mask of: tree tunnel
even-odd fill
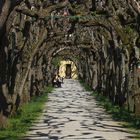
[[[136,0],[135,1],[131,0],[97,0],[99,1],[91,0],[48,0],[31,0],[33,1],[25,0],[2,0],[0,3],[0,119],[0,126],[5,126],[6,119],[10,114],[15,113],[20,106],[25,103],[30,101],[33,96],[39,96],[44,87],[51,83],[53,73],[58,67],[60,60],[70,60],[74,63],[78,73],[78,78],[83,80],[94,90],[110,99],[112,103],[120,106],[124,106],[135,113],[140,114],[140,64],[140,16],[140,3]]]
[[[61,47],[57,47],[57,48],[52,54],[52,58],[51,65],[53,65],[53,69],[56,69],[54,70],[53,71],[57,70],[55,71],[58,71],[53,73],[56,73],[58,75],[67,79],[76,79],[78,78],[78,74],[80,63],[78,60],[78,57],[80,50],[74,48],[76,47],[63,46],[59,46]]]

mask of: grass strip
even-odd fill
[[[8,124],[6,128],[0,130],[0,140],[18,140],[22,138],[29,129],[32,123],[39,117],[43,110],[44,104],[47,101],[48,97],[48,93],[50,93],[53,89],[53,87],[49,86],[45,88],[42,94],[38,97],[33,97],[31,101],[29,103],[25,104],[20,108],[19,109],[16,115],[12,116],[8,119]]]

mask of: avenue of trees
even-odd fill
[[[8,116],[15,113],[22,104],[30,101],[33,96],[39,96],[43,88],[51,82],[55,66],[51,64],[54,57],[61,57],[64,59],[70,59],[76,64],[79,74],[79,78],[84,80],[94,90],[110,99],[115,104],[121,106],[125,106],[130,110],[137,114],[140,114],[140,48],[140,4],[139,0],[1,0],[0,3],[0,127],[5,127],[6,121]]]

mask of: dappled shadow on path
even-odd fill
[[[98,106],[93,96],[91,96],[90,92],[85,91],[80,85],[78,81],[70,80],[66,80],[65,83],[62,88],[58,88],[53,91],[54,92],[49,94],[49,99],[45,106],[45,108],[42,114],[41,118],[38,119],[32,126],[24,139],[25,140],[69,140],[69,139],[73,140],[77,139],[84,140],[86,139],[91,140],[131,140],[135,139],[136,132],[130,131],[128,130],[118,122],[112,120],[111,116],[106,113],[104,109]]]

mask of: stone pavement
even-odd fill
[[[93,96],[88,92],[83,89],[77,80],[65,80],[64,85],[63,83],[62,88],[56,88],[53,92],[49,94],[49,100],[46,102],[44,111],[43,111],[42,115],[31,127],[24,140],[133,140],[135,135],[131,133],[126,129],[118,122],[113,121],[110,116],[105,112],[103,108],[99,107]]]

